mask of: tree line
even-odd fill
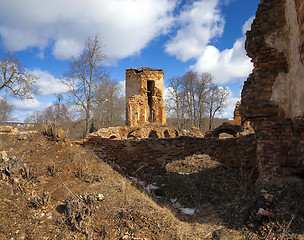
[[[104,67],[103,62],[106,57],[102,51],[102,47],[99,36],[89,37],[85,43],[85,48],[79,56],[70,58],[68,69],[60,78],[63,83],[67,86],[68,90],[64,95],[57,95],[57,100],[50,106],[43,111],[35,112],[25,120],[29,123],[41,123],[39,124],[55,123],[59,124],[72,131],[76,131],[78,125],[80,136],[81,137],[98,128],[111,126],[124,125],[125,112],[125,100],[121,92],[121,88],[117,82],[111,79],[110,74]],[[198,74],[193,72],[189,72],[180,77],[176,77],[169,80],[169,94],[166,104],[167,111],[177,120],[176,127],[179,129],[185,128],[186,124],[202,128],[203,121],[209,117],[209,128],[211,130],[215,114],[224,109],[228,94],[228,89],[212,84],[213,77],[208,73]],[[37,77],[26,70],[26,67],[21,65],[16,57],[6,52],[0,64],[1,71],[0,82],[0,123],[4,123],[12,119],[13,106],[9,102],[10,97],[16,97],[21,99],[28,98],[33,98],[34,94],[39,94],[35,86]]]
[[[228,88],[216,86],[213,82],[213,76],[209,73],[205,73],[199,74],[191,71],[182,76],[169,79],[168,87],[167,110],[176,120],[176,126],[179,130],[183,129],[187,126],[194,126],[203,130],[206,120],[208,120],[208,130],[212,129],[216,113],[222,112],[225,108],[229,93]]]

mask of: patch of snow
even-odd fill
[[[160,188],[159,187],[153,184],[156,184],[154,183],[152,184],[150,184],[146,186],[146,190],[149,192],[151,192],[151,190],[155,190]]]
[[[177,199],[170,199],[170,200],[175,208],[179,209],[179,210],[185,214],[190,215],[192,215],[196,213],[197,211],[197,209],[187,208],[182,207],[180,203],[177,202]]]
[[[130,178],[129,176],[129,179],[136,183],[140,184],[140,185],[144,186],[147,184],[143,181],[140,181],[136,178],[131,176]]]
[[[135,182],[137,181],[137,178],[130,176],[129,179]]]
[[[191,215],[195,214],[196,210],[197,209],[185,208],[179,208],[184,214]]]
[[[182,172],[178,172],[179,175],[188,175],[196,173],[198,173],[198,170],[194,170],[194,171],[187,173]]]

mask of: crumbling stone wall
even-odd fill
[[[94,150],[99,157],[105,161],[111,161],[114,165],[118,165],[123,172],[130,174],[139,174],[137,175],[147,174],[151,175],[156,174],[163,174],[166,172],[165,168],[166,164],[176,160],[182,159],[189,155],[198,154],[206,154],[210,155],[211,159],[222,163],[229,167],[236,169],[238,171],[241,167],[246,172],[251,172],[256,175],[256,142],[254,134],[237,138],[222,139],[216,138],[202,138],[182,137],[174,138],[152,139],[142,139],[138,141],[132,140],[112,140],[100,137],[91,137],[80,143],[83,147]]]
[[[160,69],[155,69],[144,67],[134,69],[132,68],[126,70],[126,91],[127,107],[126,111],[127,115],[127,124],[130,126],[136,126],[143,125],[148,123],[152,123],[166,124],[166,113],[164,105],[163,95],[164,91],[164,84],[163,71]],[[150,84],[151,89],[147,89],[149,84]]]
[[[234,117],[233,124],[240,125],[242,124],[242,120],[241,115],[239,111],[240,106],[241,102],[239,101],[238,100],[235,108],[234,111]]]
[[[249,119],[253,124],[255,129],[257,140],[257,158],[260,175],[261,178],[272,178],[276,176],[303,176],[304,170],[304,87],[303,40],[304,34],[303,29],[304,25],[303,16],[304,2],[301,0],[261,0],[256,16],[251,27],[251,31],[247,32],[246,47],[247,53],[252,59],[254,66],[253,72],[244,84],[240,109],[243,121]]]
[[[304,2],[301,0],[296,0],[295,2],[296,6],[298,21],[300,26],[299,26],[300,44],[300,51],[302,63],[304,63]]]

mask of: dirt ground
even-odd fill
[[[0,152],[5,151],[0,158],[0,239],[149,239],[279,239],[304,239],[304,186],[303,181],[285,184],[276,187],[270,186],[259,194],[253,187],[249,173],[238,174],[203,155],[196,155],[167,165],[167,174],[146,179],[119,173],[106,164],[93,153],[73,145],[64,137],[64,133],[59,131],[55,135],[48,131],[23,134],[0,134]]]

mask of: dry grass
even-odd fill
[[[119,239],[126,235],[131,238],[147,239],[268,239],[280,236],[292,239],[296,234],[299,219],[296,215],[292,221],[274,221],[259,223],[253,221],[255,209],[262,204],[248,183],[249,175],[238,176],[234,172],[215,162],[206,161],[204,165],[195,158],[192,163],[189,159],[185,162],[191,165],[190,170],[195,166],[201,166],[199,173],[188,175],[182,175],[172,172],[162,176],[155,176],[145,180],[149,183],[157,182],[161,188],[151,193],[147,193],[142,187],[136,188],[136,184],[115,171],[92,153],[71,145],[66,141],[51,141],[40,133],[26,135],[21,138],[17,135],[0,136],[0,151],[5,150],[10,158],[14,157],[20,160],[13,177],[11,178],[6,174],[0,181],[0,239]],[[172,206],[171,198],[174,198],[186,207],[194,207],[198,209],[198,213],[191,215],[185,215]],[[290,195],[295,199],[302,197],[300,187]],[[97,196],[102,193],[104,200],[100,201],[92,200],[89,196]],[[248,226],[253,222],[253,227]]]
[[[93,154],[82,149],[63,143],[51,141],[38,133],[33,135],[28,135],[26,139],[20,141],[17,136],[12,136],[0,145],[1,149],[8,150],[9,157],[15,156],[28,166],[34,177],[25,179],[21,174],[16,176],[18,180],[12,182],[5,179],[1,180],[0,195],[1,199],[0,210],[0,238],[5,239],[9,238],[42,239],[42,235],[46,239],[118,239],[128,233],[131,236],[149,239],[202,239],[209,234],[211,230],[217,228],[213,225],[203,224],[196,225],[180,221],[167,208],[161,207],[157,204],[147,195],[134,187],[132,182],[114,171]],[[77,205],[77,213],[71,218],[66,209],[69,199],[77,199],[85,193],[92,194],[103,194],[105,200],[96,202],[94,206],[94,212],[87,211],[86,204]],[[81,220],[78,224],[78,216]]]

